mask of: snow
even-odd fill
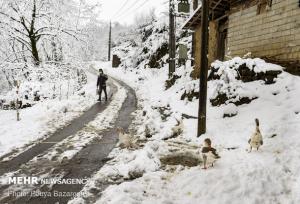
[[[190,76],[191,68],[180,67],[175,74],[181,76],[172,87],[166,90],[164,82],[167,78],[167,66],[161,69],[125,69],[121,67],[116,69],[111,68],[108,63],[100,63],[105,69],[108,74],[126,82],[135,89],[138,99],[139,110],[136,115],[138,123],[136,137],[142,139],[146,139],[145,133],[148,126],[151,137],[146,140],[145,146],[136,150],[123,150],[116,148],[110,156],[114,160],[101,169],[93,178],[94,188],[96,183],[112,177],[128,177],[128,172],[141,169],[143,173],[141,177],[110,186],[104,191],[97,203],[105,204],[118,203],[176,203],[180,204],[205,203],[300,203],[299,188],[300,156],[299,152],[300,144],[298,137],[300,125],[300,106],[298,102],[300,92],[296,87],[300,87],[300,78],[284,72],[280,74],[274,84],[266,84],[262,81],[238,82],[241,88],[235,90],[241,95],[258,97],[248,104],[237,106],[230,103],[215,107],[208,101],[207,120],[207,133],[199,138],[196,138],[197,120],[183,118],[183,133],[175,139],[161,140],[172,136],[172,127],[175,127],[182,114],[197,116],[198,102],[195,98],[191,101],[179,99],[185,91],[191,91],[197,89],[198,80],[192,80]],[[163,168],[158,161],[163,156],[191,150],[195,147],[198,153],[204,140],[207,136],[211,139],[215,147],[221,156],[214,167],[203,171],[200,166],[190,167],[179,167],[172,171]],[[283,70],[279,66],[266,63],[259,59],[240,59],[236,58],[226,62],[214,62],[224,70],[237,63],[246,61],[249,67],[255,64],[258,71],[277,70]],[[259,151],[254,150],[248,154],[248,140],[255,130],[254,118],[259,118],[261,131],[264,139],[264,144]],[[208,99],[212,97],[220,83],[226,84],[233,80],[236,84],[235,75],[230,76],[228,82],[222,73],[221,80],[213,80],[208,82]],[[172,141],[185,144],[178,147],[177,152],[170,146]],[[151,151],[151,157],[145,157],[149,152],[149,148],[152,144],[156,145],[156,151]],[[224,113],[238,113],[235,117],[223,118]],[[70,203],[84,202],[84,197]],[[86,186],[86,191],[92,187]],[[194,147],[185,148],[189,145]]]
[[[40,140],[44,137],[48,136],[56,130],[68,124],[73,119],[79,116],[88,108],[96,102],[96,97],[95,86],[96,76],[88,72],[87,71],[88,82],[80,91],[80,93],[85,92],[84,97],[76,92],[67,96],[63,94],[61,98],[58,97],[53,99],[45,99],[31,107],[20,110],[21,121],[17,122],[16,119],[16,110],[0,110],[0,157],[12,151],[17,151],[13,156],[24,150]],[[52,89],[46,83],[42,85],[49,89]],[[65,80],[63,84],[67,84]],[[34,85],[34,81],[30,83]]]
[[[224,116],[225,114],[231,116],[238,114],[236,113],[238,113],[238,109],[236,105],[232,103],[229,104],[224,107]]]
[[[115,162],[118,164],[113,166],[107,165],[101,169],[102,170],[98,173],[102,176],[109,177],[113,177],[121,175],[125,178],[130,178],[130,173],[135,172],[141,172],[154,171],[158,170],[160,166],[160,162],[157,158],[153,159],[154,157],[154,153],[153,146],[149,145],[148,146],[143,149],[144,150],[136,151],[132,152],[128,151],[127,154],[120,154],[116,155],[116,158],[111,162]],[[113,152],[110,156],[110,158],[114,156]]]
[[[92,142],[96,138],[100,140],[103,135],[102,133],[114,123],[118,115],[120,109],[127,96],[126,89],[119,84],[115,80],[111,79],[116,86],[117,90],[113,95],[112,100],[106,109],[102,112],[98,114],[94,120],[90,122],[81,130],[75,134],[70,136],[56,144],[47,151],[35,157],[25,164],[28,169],[25,172],[24,177],[29,176],[36,176],[40,179],[45,178],[49,178],[53,179],[56,177],[63,177],[63,172],[59,172],[62,174],[51,174],[48,169],[39,169],[39,172],[35,169],[39,162],[43,161],[50,165],[53,170],[58,163],[56,162],[61,163],[71,159],[81,150]],[[32,190],[35,186],[27,186],[21,185],[17,187],[14,185],[5,190],[1,198],[2,198],[9,194],[9,192],[14,191],[18,189],[24,191],[22,192]],[[4,184],[8,184],[8,178],[18,175],[19,177],[24,172],[19,170],[14,172],[9,172],[4,175],[0,176],[0,183]],[[139,164],[141,160],[139,160],[135,163]],[[139,158],[144,160],[144,157]]]
[[[280,66],[275,64],[267,63],[263,60],[259,58],[255,58],[253,59],[249,58],[245,59],[238,57],[234,57],[233,59],[223,62],[217,60],[211,64],[212,67],[219,68],[219,75],[220,75],[224,72],[230,72],[229,70],[233,70],[231,72],[232,72],[241,65],[244,64],[251,69],[253,69],[256,73],[263,72],[270,70],[282,71],[284,69]]]
[[[191,78],[192,67],[188,64],[177,69],[175,75],[179,76],[174,85],[167,89],[165,85],[168,77],[167,53],[157,59],[159,69],[146,68],[151,58],[167,39],[166,23],[160,20],[142,26],[130,37],[122,34],[112,51],[122,58],[121,67],[113,69],[110,62],[93,62],[92,67],[101,67],[109,75],[127,83],[135,90],[138,100],[138,109],[134,114],[135,118],[128,134],[136,139],[136,148],[129,149],[117,147],[109,154],[107,163],[91,177],[90,181],[82,190],[82,196],[70,201],[71,204],[87,203],[91,200],[103,204],[121,203],[132,204],[165,203],[163,204],[226,203],[234,204],[239,203],[251,204],[262,203],[300,203],[300,142],[299,138],[300,118],[300,105],[298,101],[300,96],[300,78],[285,72],[282,67],[268,63],[261,59],[242,58],[236,57],[225,62],[215,61],[211,66],[218,70],[217,74],[219,78],[208,82],[207,120],[207,133],[196,138],[198,103],[197,97],[182,98],[184,93],[199,93],[199,81]],[[95,100],[95,84],[91,83],[86,89],[88,94],[86,98],[72,96],[68,99],[60,99],[47,100],[21,112],[22,122],[13,123],[15,111],[0,111],[1,121],[0,137],[2,154],[42,137],[48,131],[52,131],[77,114],[70,111],[74,109],[81,111]],[[126,95],[125,91],[121,90],[110,106],[94,121],[81,132],[59,143],[55,147],[73,144],[73,148],[59,153],[52,149],[43,157],[51,161],[56,155],[61,162],[64,157],[71,158],[96,136],[93,131],[90,135],[86,131],[103,125],[103,128],[110,127]],[[213,168],[201,169],[201,156],[200,152],[204,138],[210,138],[214,147],[221,157]],[[244,64],[256,74],[266,73],[271,70],[281,72],[273,83],[268,84],[263,80],[256,80],[245,82],[239,79],[238,68]],[[164,164],[161,157],[181,155],[200,158],[200,162],[197,166],[173,165]],[[248,140],[255,130],[255,118],[260,119],[260,128],[264,141],[263,147],[248,154]],[[220,93],[224,93],[229,99],[218,106],[212,106],[210,100],[215,98]],[[235,105],[243,96],[252,99],[248,104]],[[191,36],[179,40],[190,43]],[[104,184],[110,185],[102,193]],[[145,33],[152,29],[150,36]],[[224,118],[224,114],[232,116]],[[6,142],[7,137],[12,140]],[[147,52],[142,48],[148,48]],[[22,118],[30,118],[30,121]],[[5,89],[5,85],[0,86]]]

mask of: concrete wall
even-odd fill
[[[273,0],[272,6],[264,12],[260,14],[257,14],[257,5],[252,6],[244,9],[242,7],[238,9],[239,10],[229,16],[228,41],[229,55],[234,56],[238,55],[242,56],[251,51],[253,57],[267,57],[278,60],[288,60],[295,61],[300,60],[300,15],[299,0]]]

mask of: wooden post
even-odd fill
[[[54,99],[56,94],[55,93],[56,89],[55,84],[54,82],[53,92],[52,99]]]
[[[68,83],[67,92],[67,99],[69,99],[69,95],[70,85],[70,79],[68,79]]]
[[[16,115],[17,121],[20,121],[20,117],[19,106],[19,92],[20,82],[16,80],[15,83],[15,85],[17,89],[16,88],[16,93],[17,97],[15,106],[16,110]]]
[[[175,57],[176,47],[175,30],[175,20],[174,11],[175,13],[174,5],[174,1],[172,0],[170,0],[169,5],[169,77],[170,79],[175,71]]]
[[[61,102],[62,98],[62,85],[61,83],[59,89],[60,87],[60,95],[59,99]]]
[[[110,21],[109,30],[109,35],[108,50],[108,61],[110,61],[111,57],[111,23]]]
[[[201,27],[201,56],[200,79],[199,100],[198,121],[198,130],[197,135],[198,137],[206,133],[206,113],[207,91],[207,86],[208,64],[208,39],[209,35],[208,31],[209,5],[209,0],[203,0],[202,2],[202,6]]]

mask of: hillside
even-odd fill
[[[129,31],[121,33],[116,39],[112,53],[118,55],[121,59],[121,66],[127,68],[125,67],[138,68],[160,68],[164,67],[167,63],[168,55],[168,42],[169,38],[168,27],[168,19],[163,15],[160,19],[156,18],[151,21],[147,21],[141,24],[136,27],[129,29]],[[188,44],[189,53],[191,50],[191,44],[186,42],[191,42],[191,34],[189,34],[185,31],[182,31],[178,29],[176,33],[176,39],[177,43],[183,43]],[[177,22],[178,28],[184,19],[183,20],[179,18]]]

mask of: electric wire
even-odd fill
[[[126,0],[119,9],[112,17],[113,18],[119,14],[123,9],[123,8],[127,7],[126,6],[130,1],[131,0]]]
[[[125,17],[129,15],[133,10],[137,10],[141,8],[146,5],[147,2],[149,2],[149,0],[146,0],[142,2],[142,3],[137,6],[139,7],[135,7],[134,8],[135,4],[136,6],[139,0],[137,0],[133,5],[132,3],[133,7],[132,5],[131,9],[128,10],[122,14],[117,18],[115,19],[120,19],[121,17]]]

